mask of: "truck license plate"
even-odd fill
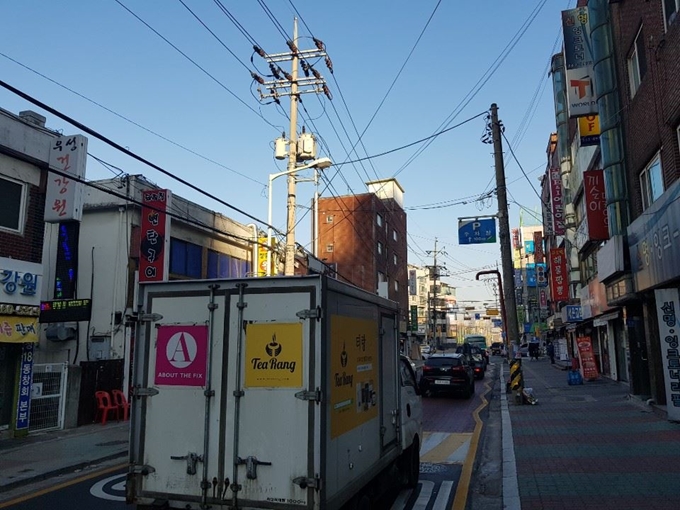
[[[435,384],[444,385],[449,385],[450,383],[450,381],[446,380],[435,380],[434,382]]]

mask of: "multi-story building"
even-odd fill
[[[372,293],[377,293],[399,303],[400,333],[407,333],[408,315],[407,247],[406,213],[403,208],[403,190],[395,178],[366,183],[370,192],[362,194],[320,198],[318,206],[319,242],[318,257],[328,264],[333,264],[338,277]]]
[[[551,297],[554,315],[550,319],[555,334],[573,340],[583,338],[592,344],[594,366],[599,373],[630,384],[631,393],[667,405],[668,410],[680,407],[680,387],[673,381],[680,364],[672,332],[679,303],[680,257],[680,182],[680,29],[678,0],[651,0],[647,2],[613,2],[605,0],[579,0],[578,7],[583,7],[577,23],[565,17],[565,39],[569,48],[576,49],[584,37],[590,41],[592,72],[583,79],[571,80],[566,76],[574,62],[565,62],[566,54],[554,55],[552,70],[556,110],[557,132],[551,140],[548,169],[543,182],[543,195],[551,204],[544,211],[547,238],[546,245],[550,260]],[[556,295],[554,277],[558,272],[567,277],[567,292]],[[564,203],[564,226],[554,218],[556,198]],[[597,110],[588,116],[574,112],[584,104],[597,105]],[[589,103],[569,100],[569,93],[594,97]],[[571,342],[569,355],[578,355],[577,342]]]

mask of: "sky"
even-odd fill
[[[545,167],[549,133],[555,131],[552,85],[548,73],[549,57],[561,49],[560,11],[574,6],[575,0],[422,0],[417,2],[402,0],[258,0],[244,1],[212,0],[28,0],[3,4],[3,29],[0,33],[0,79],[263,222],[267,220],[267,184],[269,175],[286,170],[286,162],[274,159],[273,141],[289,128],[289,98],[281,98],[281,107],[260,98],[251,71],[269,80],[267,64],[253,50],[253,42],[269,54],[288,52],[286,40],[292,38],[294,18],[299,17],[299,49],[314,49],[313,36],[322,41],[334,67],[331,75],[323,60],[310,62],[326,80],[332,96],[303,94],[298,125],[319,137],[319,156],[330,157],[335,165],[326,171],[318,190],[325,196],[367,192],[366,181],[396,177],[405,192],[408,228],[408,263],[431,266],[435,240],[448,275],[444,281],[456,287],[460,303],[494,301],[490,285],[474,280],[478,270],[501,267],[499,243],[462,246],[458,244],[458,218],[497,214],[492,146],[481,142],[487,127],[484,113],[496,102],[505,131],[503,140],[512,227],[523,223],[534,223],[541,204],[534,190]],[[111,178],[122,172],[141,175],[181,196],[247,224],[252,220],[89,136],[88,152],[120,170],[88,158],[87,180]],[[47,126],[67,134],[80,134],[80,130],[0,87],[0,107],[15,113],[30,109],[47,116]],[[315,189],[311,182],[298,183],[297,240],[308,247],[312,232],[309,206]],[[273,183],[273,226],[285,231],[285,178]],[[453,128],[427,141],[400,149],[446,128]],[[280,66],[289,72],[290,62]]]

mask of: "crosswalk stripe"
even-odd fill
[[[421,490],[417,500],[411,510],[425,510],[430,500],[434,487],[434,482],[430,481],[421,481]]]
[[[453,486],[453,481],[442,481],[437,497],[432,510],[444,510],[449,506],[447,506],[450,494],[452,490]]]

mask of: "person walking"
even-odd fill
[[[555,354],[555,350],[554,345],[552,341],[548,340],[546,350],[548,356],[549,356],[551,364],[555,364],[555,358],[554,360]]]

